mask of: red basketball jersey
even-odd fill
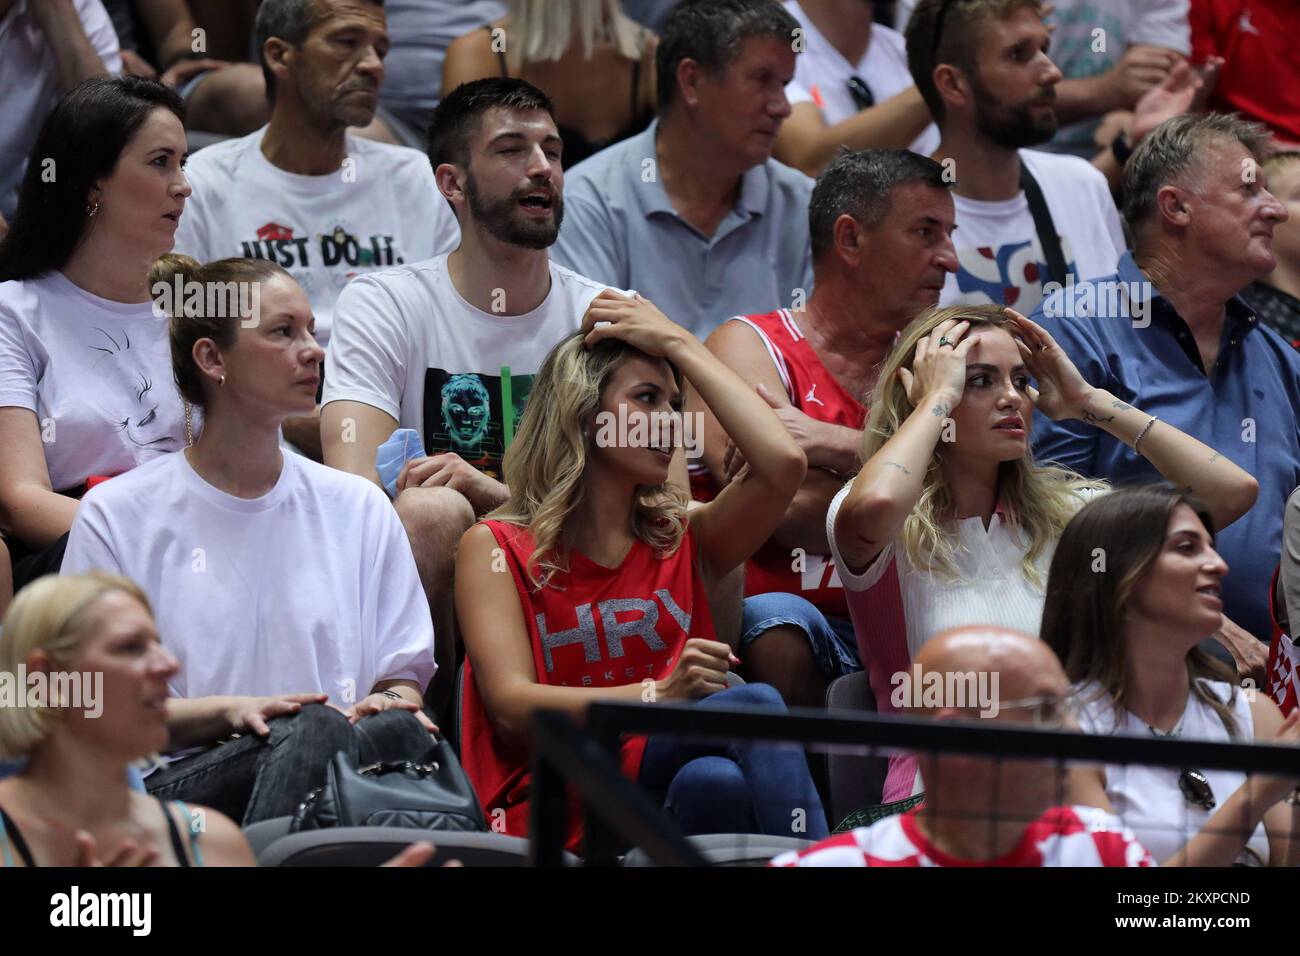
[[[532,535],[519,525],[490,520],[485,522],[496,538],[513,579],[528,627],[537,683],[558,686],[608,687],[642,683],[648,690],[670,674],[687,638],[716,639],[704,587],[694,562],[694,542],[689,530],[675,554],[662,558],[648,545],[638,539],[618,568],[605,568],[575,551],[570,553],[568,573],[554,575],[546,587],[534,588],[525,569],[535,546]],[[463,690],[461,761],[494,828],[504,812],[504,832],[522,836],[528,833],[531,757],[526,750],[508,745],[496,735],[474,681],[472,662],[466,660]],[[632,780],[637,779],[646,738],[633,736],[622,744],[622,769]],[[582,838],[576,803],[571,803],[567,847],[576,852]]]
[[[729,320],[745,323],[759,336],[776,368],[791,404],[813,419],[860,430],[864,427],[866,408],[846,391],[825,367],[798,327],[788,309],[765,314],[740,316]],[[752,595],[773,592],[798,593],[829,616],[849,617],[841,583],[830,555],[795,554],[768,541],[746,565],[745,594]],[[712,500],[720,490],[706,466],[699,462],[691,465],[691,491],[694,498],[703,501]]]

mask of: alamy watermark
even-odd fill
[[[999,712],[999,673],[995,671],[928,671],[923,674],[920,664],[913,664],[911,671],[898,671],[891,676],[892,691],[890,697],[891,704],[896,710],[925,708],[932,709],[950,708],[963,709],[978,709],[980,718],[995,718]]]
[[[1151,299],[1156,290],[1149,281],[1102,280],[1098,281],[1076,282],[1073,275],[1067,275],[1065,286],[1053,280],[1043,285],[1043,313],[1048,318],[1130,317],[1135,329],[1147,328],[1151,322]]]
[[[96,718],[102,716],[103,704],[102,694],[103,672],[27,671],[25,664],[19,664],[16,672],[0,671],[0,709],[19,707],[40,708],[63,708],[84,710],[87,717]]]
[[[663,449],[673,449],[680,445],[688,459],[698,459],[703,453],[704,416],[702,412],[678,412],[629,410],[627,405],[620,403],[617,414],[604,410],[597,414],[595,442],[598,447],[655,447]]]
[[[171,316],[202,316],[208,318],[239,318],[244,328],[255,328],[260,322],[260,282],[202,282],[186,279],[180,272],[173,274],[171,283],[163,281],[156,282],[151,288],[154,315],[159,318]]]

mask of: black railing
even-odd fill
[[[705,709],[680,704],[595,703],[588,710],[586,732],[559,712],[539,712],[535,723],[531,834],[534,865],[558,865],[562,862],[567,820],[565,782],[577,789],[584,805],[584,861],[589,865],[612,865],[621,845],[637,845],[658,865],[702,865],[706,863],[646,792],[621,775],[616,755],[623,734],[667,735],[722,742],[740,740],[792,743],[828,750],[846,748],[859,755],[866,749],[876,754],[910,751],[952,752],[1099,764],[1135,764],[1275,774],[1300,779],[1300,747],[1201,741],[1126,735],[1105,736],[974,721],[938,721],[872,713],[846,714],[807,709],[778,712],[745,708]]]

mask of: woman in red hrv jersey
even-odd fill
[[[691,336],[644,299],[606,291],[594,300],[578,332],[555,347],[536,376],[519,432],[503,460],[512,499],[463,536],[457,558],[456,605],[467,655],[461,757],[488,815],[512,834],[526,833],[530,784],[529,731],[535,710],[558,709],[582,722],[589,703],[598,700],[700,702],[704,705],[785,707],[775,690],[765,685],[728,686],[728,672],[738,661],[714,631],[705,588],[747,559],[770,535],[803,479],[805,456],[765,402]],[[686,832],[756,832],[818,837],[827,833],[823,811],[801,751],[764,745],[705,746],[661,738],[634,738],[623,744],[622,762],[625,773],[665,798],[665,807]],[[681,446],[682,379],[700,394],[748,460],[749,473],[687,517],[687,491],[669,480],[670,464]],[[576,849],[582,834],[571,813],[568,846]]]

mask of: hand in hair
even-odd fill
[[[960,402],[965,388],[967,355],[979,344],[978,335],[963,340],[970,327],[969,321],[947,320],[938,325],[928,337],[921,338],[917,343],[910,369],[901,366],[898,371],[899,378],[913,407],[918,408],[929,399],[940,399],[948,404],[948,412]]]
[[[1029,394],[1037,408],[1053,420],[1077,417],[1087,404],[1093,388],[1083,377],[1067,354],[1044,328],[1011,309],[1006,309],[1014,327],[1016,342],[1027,369],[1038,383],[1038,389],[1029,388]]]
[[[691,337],[690,333],[674,323],[647,299],[639,295],[629,298],[611,290],[605,290],[592,301],[580,327],[587,333],[583,343],[589,348],[605,338],[616,338],[650,356],[667,358],[679,345]]]

